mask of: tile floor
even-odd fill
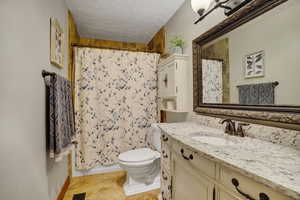
[[[126,197],[124,192],[122,186],[125,182],[126,178],[126,173],[123,171],[119,171],[110,173],[93,175],[81,177],[75,177],[71,179],[71,182],[64,198],[64,200],[72,200],[74,194],[86,192],[86,196],[85,200],[158,200],[159,189],[149,192],[131,196],[130,197]]]

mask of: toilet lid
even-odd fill
[[[120,154],[119,156],[119,160],[125,162],[138,162],[147,161],[155,158],[156,155],[154,151],[150,149],[146,148],[141,148],[139,149],[131,150]]]

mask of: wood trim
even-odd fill
[[[73,168],[72,161],[73,163],[72,154],[73,153],[69,153],[68,156],[68,175],[69,177],[73,177]]]
[[[143,52],[158,53],[163,54],[165,51],[165,30],[163,26],[159,31],[159,32],[155,34],[151,41],[147,44],[141,43],[131,43],[118,41],[106,40],[95,39],[78,37],[74,39],[72,39],[71,37],[71,46],[74,47],[84,47],[97,48],[104,49],[123,50],[139,52]],[[75,32],[71,30],[76,29],[77,28],[73,28],[75,25],[76,27],[75,22],[71,22],[73,23],[70,32],[72,33]],[[74,34],[72,34],[73,38],[74,38]]]
[[[130,43],[117,41],[105,40],[94,39],[86,38],[81,38],[76,42],[72,43],[72,46],[85,47],[98,48],[105,49],[124,50],[133,51],[144,52],[148,52],[148,47],[146,44],[140,43]]]
[[[80,41],[79,40],[79,36],[75,22],[71,12],[69,10],[68,13],[68,55],[68,78],[71,82],[72,90],[72,99],[74,104],[74,83],[75,77],[74,79],[75,71],[73,64],[74,54],[72,43]],[[72,153],[68,154],[68,174],[69,178],[72,177]]]
[[[154,36],[151,41],[147,44],[141,43],[132,43],[117,41],[107,40],[103,40],[87,38],[83,38],[79,37],[79,39],[71,41],[71,45],[73,47],[87,47],[94,48],[107,49],[120,50],[124,50],[138,52],[143,52],[156,53],[163,54],[165,51],[165,30],[163,26]]]
[[[152,39],[147,45],[148,50],[152,52],[156,52],[162,54],[166,53],[165,52],[165,29],[163,26],[156,34]]]
[[[68,176],[59,194],[57,198],[57,200],[63,200],[66,193],[70,184],[71,180],[70,176]]]
[[[68,76],[69,80],[73,81],[73,52],[72,43],[74,43],[78,42],[79,38],[79,36],[75,22],[71,12],[69,10],[68,13]]]
[[[300,106],[276,105],[254,105],[224,104],[204,104],[202,101],[203,94],[202,93],[202,49],[204,45],[235,29],[249,21],[259,16],[275,7],[289,1],[287,0],[254,0],[219,24],[209,30],[194,40],[192,44],[193,52],[193,107],[195,112],[206,115],[211,115],[219,117],[233,118],[237,120],[246,121],[250,120],[254,123],[269,125],[271,124],[277,127],[300,130]]]

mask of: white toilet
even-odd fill
[[[160,129],[156,124],[152,124],[150,130],[148,134],[152,139],[152,145],[156,148],[157,152],[149,148],[142,148],[128,151],[120,154],[118,158],[119,158],[119,163],[122,169],[127,170],[127,180],[124,186],[125,195],[129,196],[135,194],[144,192],[160,188],[160,152],[161,148],[160,139],[161,133]]]

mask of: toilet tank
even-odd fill
[[[161,130],[158,126],[158,124],[154,123],[155,124],[151,124],[151,128],[150,132],[152,140],[152,144],[156,149],[156,150],[160,152],[161,150]]]

